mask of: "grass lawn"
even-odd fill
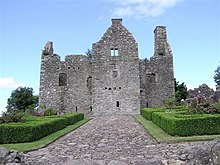
[[[215,139],[219,139],[220,137],[220,135],[212,135],[194,136],[183,137],[173,136],[169,135],[151,121],[147,120],[141,115],[136,115],[135,118],[139,123],[143,125],[147,132],[157,140],[158,142],[163,143],[174,143],[179,142],[196,141],[211,140]]]
[[[91,119],[84,119],[72,125],[70,125],[63,129],[53,133],[39,140],[32,142],[24,143],[6,144],[1,144],[0,147],[4,147],[9,149],[13,149],[21,152],[21,151],[25,152],[38,149],[44,147],[53,142],[59,138],[76,129],[84,124],[90,120]]]

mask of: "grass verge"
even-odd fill
[[[27,152],[32,150],[36,150],[37,149],[42,148],[53,142],[59,138],[74,130],[78,128],[90,120],[91,119],[84,119],[72,125],[70,125],[63,129],[53,133],[39,140],[32,142],[24,143],[6,144],[1,144],[0,147],[4,147],[10,149],[16,150],[20,152],[23,151],[23,152]]]
[[[143,125],[143,126],[149,134],[155,138],[159,143],[175,143],[180,142],[197,141],[220,139],[220,135],[211,135],[193,136],[183,137],[173,136],[169,135],[151,121],[147,120],[141,115],[136,115],[135,118],[139,123]]]

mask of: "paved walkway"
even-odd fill
[[[144,129],[139,123],[137,123],[133,117],[128,115],[122,116],[113,116],[97,117],[87,123],[76,130],[61,138],[45,148],[30,152],[25,155],[28,163],[36,165],[109,165],[126,165],[130,164],[139,165],[144,165],[148,164],[152,165],[156,165],[160,164],[160,161],[166,159],[178,159],[180,154],[189,147],[193,143],[165,144],[158,144]]]

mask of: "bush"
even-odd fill
[[[152,120],[152,114],[155,112],[165,112],[167,109],[164,107],[159,107],[157,108],[143,108],[140,112],[140,114],[148,120]],[[176,106],[175,109],[175,111],[182,112],[182,111],[186,111],[188,108],[185,106]]]
[[[71,125],[79,121],[84,119],[84,114],[82,113],[69,113],[71,114],[66,114],[63,116],[67,121],[67,125]]]
[[[84,115],[80,113],[76,113],[74,114],[70,114],[62,116],[64,117],[54,116],[41,116],[43,117],[30,116],[26,117],[26,123],[5,123],[0,125],[0,144],[3,143],[17,143],[30,142],[35,141],[50,134],[66,127],[67,125],[76,123],[78,121],[83,119]]]
[[[219,107],[220,107],[218,104],[220,103],[215,104],[209,100],[204,97],[203,95],[199,94],[190,102],[189,107],[189,111],[187,111],[191,114],[204,114],[202,113],[211,114],[215,114],[220,113]]]
[[[142,108],[144,109],[140,110],[140,114],[145,118],[148,120],[152,120],[152,113],[157,112],[162,112],[166,110],[166,108],[165,107],[162,107],[158,108]]]
[[[213,106],[213,107],[216,111],[216,113],[220,113],[220,101]]]
[[[2,116],[1,121],[2,123],[17,122],[23,122],[25,121],[23,117],[24,115],[24,113],[22,112],[17,111],[13,110],[15,111],[4,112]]]
[[[172,110],[174,109],[177,103],[175,102],[177,102],[175,98],[176,97],[170,97],[168,98],[167,98],[164,100],[163,101],[164,104],[167,109]]]
[[[181,136],[203,135],[220,134],[220,115],[211,115],[207,114],[199,115],[185,115],[187,116],[181,118],[181,115],[177,117],[175,113],[156,112],[152,114],[152,121],[166,132],[171,135],[176,136],[176,135]]]
[[[52,108],[47,108],[44,112],[44,116],[48,116],[57,115],[57,113],[58,111]]]

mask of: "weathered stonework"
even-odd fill
[[[188,90],[188,96],[187,100],[188,102],[192,99],[194,99],[197,95],[201,95],[207,99],[211,101],[218,102],[220,98],[220,92],[216,87],[216,91],[215,91],[207,85],[205,84],[200,85],[198,88],[194,88],[192,91],[192,89]]]
[[[167,38],[165,26],[157,26],[154,32],[155,36],[155,51],[154,56],[149,60],[139,60],[138,55],[138,45],[132,35],[122,24],[122,19],[112,19],[112,24],[106,31],[101,40],[93,44],[92,49],[92,58],[91,62],[85,55],[70,55],[66,56],[65,61],[61,61],[59,56],[53,53],[53,43],[49,41],[46,45],[42,54],[41,62],[40,93],[40,105],[44,105],[58,109],[64,112],[82,112],[86,114],[102,115],[111,114],[137,114],[140,107],[153,107],[162,105],[162,102],[165,98],[174,95],[173,58],[172,53]]]
[[[160,106],[163,104],[163,100],[174,95],[174,83],[173,62],[173,57],[172,52],[167,39],[166,31],[166,27],[164,26],[157,26],[154,32],[155,43],[154,44],[155,49],[154,52],[154,56],[152,56],[149,62],[147,59],[141,60],[140,61],[140,74],[141,102],[141,107],[153,107]]]

